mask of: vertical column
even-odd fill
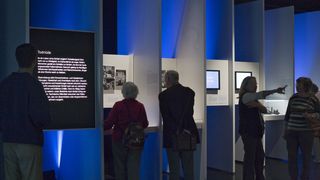
[[[256,76],[258,83],[258,89],[261,89],[260,84],[264,84],[263,78],[259,78],[263,71],[262,65],[263,63],[263,39],[264,7],[264,0],[258,0],[250,2],[235,5],[234,28],[235,42],[234,40],[235,50],[235,58],[234,71],[249,71],[252,72],[252,76]],[[235,113],[234,117],[235,121],[235,160],[239,161],[243,161],[243,143],[240,136],[238,132],[239,126],[239,109],[237,104],[235,107]],[[235,94],[234,99],[234,103],[238,103],[238,94]],[[236,78],[234,76],[232,81],[234,84]]]
[[[273,95],[268,99],[284,99],[288,100],[294,91],[294,6],[271,10],[266,11],[265,16],[265,56],[264,60],[265,60],[264,66],[265,70],[265,85],[266,89],[270,89],[284,85],[288,85],[285,95]]]
[[[133,54],[133,79],[139,88],[138,100],[144,104],[147,114],[149,122],[149,127],[154,127],[152,131],[148,135],[142,156],[141,163],[141,172],[140,170],[141,179],[154,179],[156,180],[160,178],[160,163],[161,135],[158,130],[160,125],[158,95],[160,91],[161,45],[161,0],[139,0],[135,1],[127,0],[118,0],[118,54]]]
[[[223,1],[217,0],[206,0],[206,50],[207,68],[212,68],[214,69],[219,68],[215,60],[221,60],[220,66],[225,64],[227,71],[227,77],[221,77],[225,74],[220,72],[221,82],[221,86],[227,86],[228,92],[226,92],[228,101],[225,106],[220,105],[218,106],[207,106],[207,154],[208,168],[211,168],[229,172],[234,172],[234,125],[233,116],[234,112],[233,95],[233,63],[234,56],[233,53],[234,46],[233,45],[233,22],[234,0],[228,0]],[[222,81],[221,80],[226,79],[226,81]]]

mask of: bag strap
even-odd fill
[[[187,102],[184,108],[184,110],[181,117],[178,122],[178,127],[176,132],[178,133],[181,132],[181,131],[183,127],[183,119],[185,115],[187,108],[190,102],[190,98],[191,100],[190,96],[187,100]]]

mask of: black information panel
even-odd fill
[[[35,71],[35,75],[43,85],[48,98],[50,102],[52,121],[48,129],[64,129],[87,128],[95,128],[95,96],[94,67],[95,52],[94,49],[94,33],[71,31],[40,29],[30,28],[30,42],[38,48],[38,61]]]

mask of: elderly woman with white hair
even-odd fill
[[[143,104],[136,100],[138,93],[138,87],[132,82],[128,82],[123,85],[122,90],[123,100],[116,102],[108,116],[109,117],[105,120],[104,129],[107,130],[113,128],[112,137],[112,148],[114,161],[115,171],[115,175],[117,180],[125,180],[128,176],[130,180],[139,180],[140,164],[140,160],[142,149],[133,149],[129,148],[123,143],[123,139],[128,128],[132,123],[138,123],[142,128],[146,128],[148,126],[148,122],[146,112]]]

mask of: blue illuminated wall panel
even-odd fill
[[[44,170],[56,170],[56,174],[59,179],[95,180],[102,179],[102,142],[102,132],[100,128],[95,129],[81,130],[49,131],[45,133],[44,158]],[[100,25],[100,0],[57,0],[53,1],[49,0],[30,0],[30,26],[34,27],[60,29],[68,30],[87,31],[95,32],[98,36]],[[98,40],[96,44],[97,53],[99,51]]]
[[[235,6],[235,55],[236,61],[254,62],[258,62],[262,59],[263,53],[262,55],[263,48],[262,44],[263,42],[263,11],[264,13],[263,5],[264,1],[260,0],[250,2],[241,4]]]
[[[168,0],[162,0],[162,57],[165,58],[175,58],[176,56],[176,52],[179,35],[181,28],[183,17],[184,12],[186,4],[186,0],[174,0],[176,1]]]
[[[310,12],[308,13],[304,13],[295,15],[295,24],[294,26],[295,30],[294,34],[295,41],[294,43],[295,45],[294,49],[295,53],[295,79],[301,76],[305,76],[310,77],[319,87],[320,83],[320,73],[319,69],[320,65],[320,34],[320,12]]]
[[[207,59],[226,59],[231,60],[232,52],[232,0],[206,0],[206,55]]]

